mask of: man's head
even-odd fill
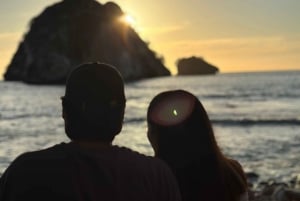
[[[99,63],[87,63],[79,66],[74,70],[72,71],[67,80],[66,86],[65,95],[62,99],[63,103],[63,117],[65,120],[65,129],[68,137],[73,140],[98,140],[111,142],[117,134],[121,131],[124,114],[125,106],[124,84],[121,75],[114,67],[107,64]]]

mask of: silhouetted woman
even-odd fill
[[[184,201],[229,201],[248,200],[247,189],[247,181],[241,165],[237,161],[225,157],[218,146],[215,138],[211,123],[204,108],[198,99],[192,94],[183,90],[175,90],[160,93],[152,100],[149,106],[147,115],[148,127],[148,138],[155,152],[155,156],[167,162],[177,178],[181,193]]]

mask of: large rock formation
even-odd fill
[[[177,62],[178,75],[186,75],[205,74],[214,74],[220,71],[219,70],[217,67],[216,67],[208,63],[201,58],[199,57],[194,57],[194,56],[192,57],[179,59]]]
[[[114,3],[110,2],[103,5],[94,0],[64,0],[47,8],[37,17],[31,21],[29,33],[25,34],[24,39],[20,44],[4,76],[5,80],[23,81],[28,83],[45,84],[64,84],[69,72],[80,63],[97,61],[109,63],[117,67],[126,81],[152,77],[170,75],[170,73],[155,54],[130,26],[119,20],[123,13],[119,6]]]

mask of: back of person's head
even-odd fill
[[[200,101],[192,93],[182,90],[172,90],[163,92],[154,97],[149,106],[147,115],[148,127],[148,137],[154,149],[156,155],[171,163],[175,163],[179,166],[188,163],[193,162],[201,157],[210,156],[219,153],[214,153],[219,151],[215,139],[210,121],[206,111]]]
[[[69,76],[66,83],[65,95],[62,99],[66,133],[69,138],[73,140],[98,140],[111,142],[117,134],[121,131],[124,116],[125,104],[124,83],[120,74],[116,68],[110,65],[102,63],[85,63],[74,69]]]
[[[173,90],[160,93],[153,98],[149,105],[147,114],[148,130],[148,138],[154,150],[156,156],[167,162],[170,167],[173,171],[178,181],[182,195],[183,200],[216,200],[220,201],[227,200],[234,201],[237,194],[245,189],[244,183],[239,181],[234,182],[234,190],[225,187],[224,183],[227,178],[226,174],[232,174],[234,171],[218,146],[215,138],[211,122],[205,109],[197,97],[191,93],[183,90]],[[229,178],[231,179],[235,177],[235,176]]]

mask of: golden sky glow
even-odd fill
[[[259,71],[300,69],[300,28],[299,24],[300,14],[300,0],[253,0],[249,1],[233,0],[224,1],[216,0],[191,0],[187,1],[171,0],[117,0],[116,2],[128,16],[127,21],[139,34],[143,40],[150,43],[150,48],[165,58],[165,64],[172,72],[176,73],[175,61],[180,57],[200,56],[210,63],[217,66],[223,72]],[[17,48],[18,44],[28,27],[29,21],[46,7],[58,1],[52,0],[28,0],[24,1],[16,0],[0,1],[0,79]],[[103,4],[108,1],[98,1]]]

